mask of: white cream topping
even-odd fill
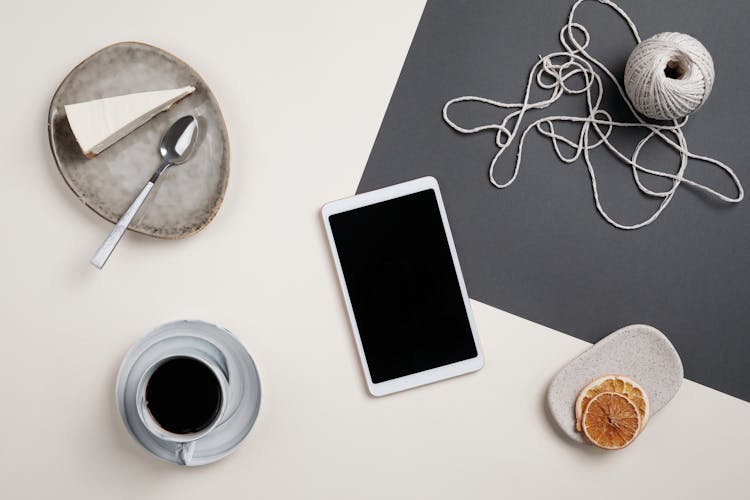
[[[73,104],[65,105],[66,114],[72,130],[84,154],[88,156],[96,155],[140,126],[145,123],[159,113],[166,110],[177,101],[194,92],[195,88],[191,86],[181,88],[137,93],[111,97]]]

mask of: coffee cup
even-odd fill
[[[136,405],[138,416],[146,430],[158,439],[176,444],[176,461],[181,465],[190,465],[197,441],[208,434],[221,422],[225,412],[228,392],[228,379],[219,361],[205,352],[197,349],[184,349],[171,352],[148,367],[140,378],[136,391]]]

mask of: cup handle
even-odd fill
[[[177,456],[177,460],[180,465],[189,466],[193,456],[196,444],[195,441],[186,442],[178,443],[176,451]]]

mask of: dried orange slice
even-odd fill
[[[638,434],[641,427],[641,418],[638,409],[634,403],[625,396],[611,392],[603,392],[593,397],[584,411],[581,421],[584,434],[591,443],[601,448],[614,450],[623,448],[632,442]]]
[[[649,417],[649,401],[645,390],[632,379],[623,375],[605,375],[593,381],[582,390],[577,399],[575,407],[576,423],[576,429],[582,432],[581,421],[582,415],[590,401],[598,394],[605,392],[611,392],[623,395],[632,401],[638,409],[641,419],[641,427],[645,426]]]

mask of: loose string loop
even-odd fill
[[[444,121],[458,133],[473,134],[495,129],[495,143],[498,149],[490,164],[489,179],[494,186],[501,189],[508,187],[516,180],[520,168],[525,140],[529,131],[534,130],[551,140],[555,153],[562,162],[571,164],[583,157],[590,177],[596,207],[601,216],[615,227],[626,230],[637,229],[652,223],[670,203],[679,186],[684,183],[728,203],[739,203],[744,197],[744,190],[739,179],[731,168],[719,160],[689,152],[683,129],[688,120],[688,116],[664,125],[646,122],[636,111],[620,83],[604,64],[586,51],[592,38],[583,24],[575,22],[575,12],[581,3],[594,0],[577,0],[572,7],[567,22],[560,31],[559,40],[564,50],[541,56],[530,71],[522,103],[508,103],[476,96],[462,96],[449,100],[443,107],[442,114]],[[596,176],[590,156],[591,151],[603,145],[617,158],[630,167],[635,184],[644,195],[663,200],[651,216],[639,223],[627,224],[616,221],[607,213],[601,203]],[[495,175],[495,168],[500,158],[515,140],[527,111],[547,108],[565,94],[586,96],[587,116],[551,116],[540,118],[527,125],[521,133],[514,167],[511,175],[506,181],[498,181]],[[463,102],[476,102],[511,111],[501,122],[465,128],[453,121],[449,115],[450,106]],[[688,159],[705,162],[716,166],[728,175],[736,187],[737,195],[727,195],[685,176]],[[638,158],[645,145],[653,139],[658,139],[680,155],[680,163],[676,174],[639,165]],[[615,121],[609,113],[600,107],[603,96],[603,81],[599,71],[612,81],[634,117],[634,122]],[[648,133],[638,142],[629,158],[608,140],[616,127],[645,129]],[[595,0],[610,7],[626,21],[637,44],[641,42],[636,26],[627,14],[611,0]],[[577,142],[556,132],[555,125],[564,122],[581,124]],[[645,174],[671,180],[671,186],[665,190],[653,190],[644,185],[641,177]],[[534,84],[550,93],[548,98],[531,103],[530,94]],[[573,152],[566,155],[561,149],[561,143]],[[579,88],[572,82],[583,81]]]

